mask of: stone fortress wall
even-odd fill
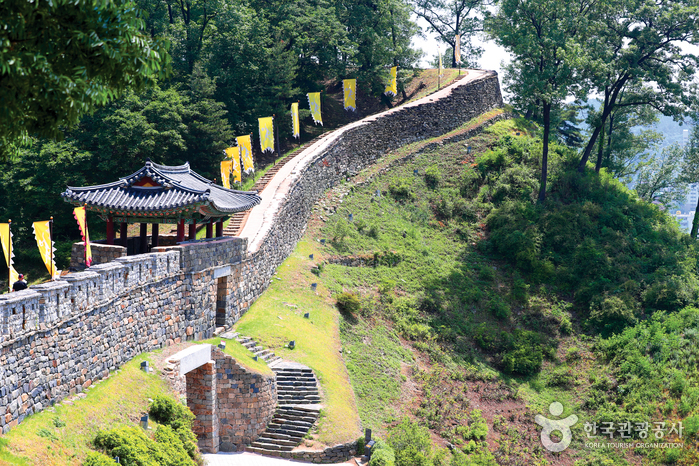
[[[88,387],[138,354],[185,340],[210,338],[217,327],[233,325],[267,287],[276,269],[291,252],[302,235],[314,204],[324,191],[367,166],[386,153],[413,142],[445,134],[484,112],[503,106],[497,74],[489,72],[469,82],[457,82],[436,94],[335,131],[329,144],[297,167],[288,180],[283,193],[274,193],[276,201],[272,224],[248,245],[248,238],[222,238],[153,249],[153,253],[122,257],[29,289],[0,296],[0,428],[5,433],[32,414],[51,404]],[[230,436],[226,442],[236,443]]]

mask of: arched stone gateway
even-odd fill
[[[171,373],[180,379],[182,388],[186,387],[187,405],[195,415],[193,429],[198,438],[198,446],[203,453],[216,453],[220,451],[239,451],[256,440],[265,430],[275,411],[277,393],[274,375],[265,375],[254,372],[240,365],[236,360],[210,344],[192,345],[169,358]]]

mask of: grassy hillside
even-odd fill
[[[156,373],[147,374],[139,369],[140,363],[147,360],[153,365],[155,353],[148,353],[136,357],[107,379],[99,382],[81,394],[54,407],[50,407],[39,413],[31,416],[0,439],[0,465],[39,466],[49,466],[80,465],[91,448],[90,443],[99,430],[120,426],[133,426],[138,424],[141,415],[148,411],[149,400],[159,395],[167,395],[171,393],[165,381]]]
[[[388,434],[400,418],[406,415],[429,427],[438,444],[452,443],[478,464],[695,464],[698,381],[693,340],[699,329],[697,310],[683,308],[697,302],[696,248],[668,216],[604,174],[579,177],[573,172],[575,157],[564,148],[553,146],[549,200],[542,206],[535,205],[540,142],[524,123],[512,120],[497,123],[472,140],[441,144],[424,152],[425,143],[403,148],[346,184],[335,188],[319,205],[305,240],[327,240],[320,256],[320,283],[345,304],[340,327],[344,353],[363,424]],[[586,448],[585,423],[614,422],[617,427],[626,421],[667,423],[666,438],[679,445],[674,448]],[[534,415],[545,415],[554,400],[564,404],[562,417],[577,414],[572,446],[562,453],[551,453],[542,448]],[[682,438],[668,430],[682,419],[686,425]],[[640,442],[643,433],[631,434]]]

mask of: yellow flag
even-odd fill
[[[274,152],[274,126],[273,117],[266,117],[264,118],[258,118],[259,124],[260,140],[261,148],[262,152]]]
[[[230,183],[230,179],[232,162],[229,158],[229,160],[225,160],[220,162],[220,166],[222,186],[227,189],[231,189]]]
[[[299,110],[299,106],[298,102],[291,104],[292,128],[293,138],[300,138],[300,129]]]
[[[314,123],[323,125],[321,113],[321,108],[320,91],[315,93],[308,93],[307,95],[309,103],[309,107],[311,111],[311,115],[314,121]]]
[[[455,60],[457,64],[461,64],[461,52],[460,35],[456,34],[458,35],[455,35],[455,45],[454,50]]]
[[[387,95],[393,96],[397,95],[397,67],[392,67],[390,71],[390,77],[385,89],[384,94]]]
[[[12,247],[12,236],[9,223],[2,223],[0,226],[0,241],[4,253],[6,264],[8,265],[9,275],[9,289],[11,290],[14,283],[19,279],[18,274],[13,265],[13,259],[14,255]]]
[[[233,147],[228,148],[224,151],[229,159],[230,165],[228,168],[228,173],[232,174],[234,182],[241,183],[242,177],[241,178],[240,161],[240,154],[241,150],[240,145],[240,141],[238,141],[239,146]],[[245,136],[248,140],[248,147],[249,145],[249,136]],[[223,165],[222,168],[223,171]]]
[[[81,233],[83,241],[85,245],[85,263],[87,267],[90,267],[92,263],[92,259],[91,248],[88,229],[86,221],[86,210],[84,206],[80,207],[76,207],[73,212]]]
[[[33,227],[36,240],[44,263],[52,277],[52,279],[60,276],[60,272],[56,268],[53,254],[55,251],[50,233],[50,221],[42,221],[40,222],[34,222]]]
[[[350,109],[356,112],[356,79],[347,79],[343,80],[344,100],[344,110]]]

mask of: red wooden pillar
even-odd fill
[[[206,238],[212,238],[213,236],[213,224],[210,220],[206,225]]]
[[[223,235],[223,220],[219,220],[216,224],[216,237],[222,237]]]
[[[145,223],[141,223],[140,226],[140,253],[146,253],[147,251],[147,224]]]
[[[177,228],[177,238],[176,240],[179,244],[179,242],[183,242],[185,238],[185,230],[184,219],[182,219],[178,221]]]
[[[159,240],[158,236],[159,232],[159,224],[157,223],[153,223],[152,226],[152,246],[156,248],[159,244]]]
[[[114,224],[112,216],[108,216],[107,221],[107,244],[109,245],[113,245],[114,243]]]
[[[191,224],[189,226],[189,240],[195,240],[196,238],[196,220],[193,220]]]
[[[128,225],[125,221],[120,224],[120,237],[121,245],[124,247],[128,247]]]

